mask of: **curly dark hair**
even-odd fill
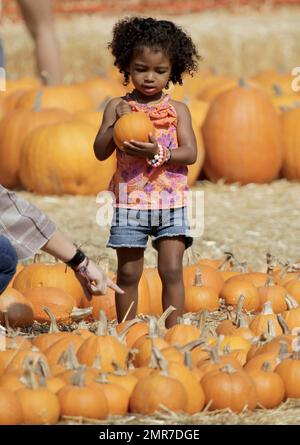
[[[190,36],[178,26],[171,21],[163,20],[157,20],[152,18],[132,17],[122,19],[116,23],[113,29],[113,40],[107,45],[115,58],[114,64],[124,76],[124,85],[129,84],[129,77],[128,66],[132,57],[135,48],[144,46],[151,48],[160,48],[170,59],[172,67],[170,81],[174,84],[178,83],[182,86],[182,76],[185,72],[191,75],[198,69],[198,60],[201,59],[193,42]]]

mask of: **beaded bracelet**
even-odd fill
[[[162,146],[163,145],[158,144],[159,152],[155,155],[154,155],[153,159],[147,159],[147,163],[151,166],[155,168],[156,168],[164,164],[167,160],[167,148]]]
[[[89,259],[90,258],[86,257],[86,264],[82,266],[78,267],[75,269],[74,270],[75,274],[82,276],[88,282],[90,281],[88,276],[87,274],[87,270],[89,263]]]

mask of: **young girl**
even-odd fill
[[[116,121],[125,114],[141,110],[149,116],[155,129],[155,134],[149,134],[149,142],[142,142],[135,140],[125,141],[123,150],[117,149],[117,168],[109,188],[115,194],[115,204],[113,222],[107,247],[116,248],[118,261],[117,284],[126,292],[121,295],[116,292],[116,303],[118,322],[122,320],[132,301],[135,301],[127,319],[132,319],[136,315],[138,286],[143,270],[144,252],[149,234],[158,253],[158,270],[162,283],[163,292],[162,297],[164,310],[172,304],[176,309],[167,319],[167,327],[174,325],[178,316],[182,315],[184,306],[183,261],[184,250],[192,244],[187,217],[187,165],[195,163],[197,155],[196,139],[192,128],[190,112],[184,103],[172,100],[162,90],[168,88],[169,82],[182,84],[182,74],[187,73],[192,74],[197,68],[198,53],[190,37],[180,28],[170,21],[133,17],[123,19],[116,24],[113,31],[113,38],[109,45],[115,59],[114,63],[124,75],[124,84],[131,82],[134,86],[134,90],[125,96],[112,99],[106,106],[101,127],[95,140],[94,149],[96,157],[101,161],[107,159],[116,148],[113,138],[113,131]]]

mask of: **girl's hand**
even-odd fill
[[[116,112],[117,118],[119,118],[124,115],[129,113],[133,111],[132,110],[130,106],[127,101],[123,100],[122,99],[116,107]]]
[[[149,136],[149,142],[141,142],[133,140],[127,141],[124,142],[124,150],[126,154],[142,158],[147,158],[152,159],[159,151],[158,143],[155,137],[150,133]]]

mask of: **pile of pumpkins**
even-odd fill
[[[108,298],[96,297],[87,303],[81,288],[71,270],[62,264],[38,263],[21,267],[11,284],[0,296],[1,337],[0,350],[0,424],[56,424],[61,418],[80,417],[106,420],[109,415],[123,416],[127,413],[153,414],[164,407],[175,412],[193,414],[206,410],[230,409],[238,413],[245,409],[252,410],[263,407],[269,409],[275,408],[288,398],[300,398],[300,276],[298,263],[292,266],[277,264],[269,255],[266,271],[254,271],[238,261],[230,253],[218,260],[202,259],[183,268],[186,291],[185,313],[172,328],[166,329],[165,320],[174,309],[170,307],[162,314],[159,279],[154,269],[145,269],[140,285],[138,315],[135,319],[118,323],[114,320],[108,321],[106,314],[112,319],[115,313]],[[49,323],[49,331],[36,336],[24,335],[17,326],[31,326],[33,320]],[[61,331],[57,322],[70,324],[76,316],[97,320],[92,324],[81,322],[68,331]],[[219,317],[214,317],[215,324],[208,320],[209,312],[219,310]],[[73,315],[75,305],[82,307],[82,314]]]
[[[115,153],[101,164],[93,155],[93,143],[101,123],[104,104],[112,97],[121,96],[132,90],[132,86],[124,87],[119,73],[113,71],[77,84],[54,86],[41,86],[37,79],[25,78],[14,81],[8,79],[6,90],[0,97],[0,183],[9,188],[22,186],[31,191],[42,194],[95,194],[106,189],[116,167]],[[198,146],[198,158],[196,164],[189,166],[189,185],[193,185],[203,168],[204,175],[213,182],[222,178],[229,183],[238,181],[243,184],[251,182],[260,183],[270,182],[281,175],[289,179],[300,180],[299,138],[300,93],[292,90],[293,76],[269,70],[245,80],[204,72],[185,79],[183,86],[172,86],[167,91],[174,100],[184,101],[190,109]]]

